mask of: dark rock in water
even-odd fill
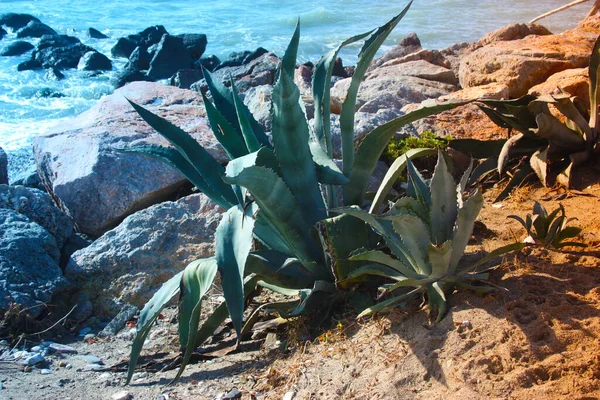
[[[79,61],[77,68],[80,70],[89,71],[100,71],[98,70],[106,71],[112,69],[112,64],[110,60],[104,55],[96,51],[91,51],[84,54]]]
[[[48,47],[41,50],[35,49],[33,56],[34,60],[40,63],[42,68],[77,68],[79,61],[86,53],[95,51],[94,49],[88,46],[79,43],[73,45],[57,47]]]
[[[158,44],[155,44],[147,48],[147,51],[150,56],[150,60],[151,59],[153,58],[155,54],[157,49],[158,49]]]
[[[76,37],[65,35],[50,35],[48,36],[42,37],[36,48],[37,52],[47,48],[66,47],[73,45],[79,44],[82,42]]]
[[[333,70],[332,72],[332,76],[335,76],[344,78],[348,77],[348,76],[344,68],[342,60],[340,57],[337,57],[335,61]]]
[[[37,189],[45,192],[46,190],[41,181],[36,167],[32,165],[29,169],[25,170],[18,174],[15,178],[11,180],[11,185],[18,185]]]
[[[204,78],[204,74],[201,70],[193,69],[182,69],[172,76],[170,80],[170,85],[178,87],[184,89],[189,89],[192,84]]]
[[[111,54],[115,57],[128,58],[134,50],[139,45],[139,41],[136,41],[128,37],[123,37],[118,39],[117,43],[113,46],[111,50]]]
[[[41,69],[42,67],[41,63],[39,61],[32,59],[20,63],[17,67],[17,71],[33,70],[37,69]]]
[[[26,26],[29,22],[34,21],[39,22],[41,21],[37,18],[28,14],[11,13],[8,13],[0,15],[0,26],[4,25],[15,31],[21,28]]]
[[[158,47],[150,63],[150,67],[148,71],[147,75],[154,79],[164,79],[169,78],[181,69],[186,69],[191,67],[193,62],[186,49],[182,38],[166,34],[162,38],[158,45]]]
[[[193,60],[198,60],[203,55],[206,48],[207,42],[207,38],[205,34],[181,34],[175,36],[182,38],[185,46],[189,54]]]
[[[164,35],[168,33],[165,28],[161,25],[157,25],[155,26],[149,27],[138,33],[138,35],[141,39],[141,45],[147,48],[155,44],[159,43]]]
[[[8,32],[1,27],[0,28],[0,39],[4,38],[2,37],[5,36],[7,33]]]
[[[203,58],[201,58],[194,63],[194,67],[197,69],[201,69],[201,67],[205,67],[208,71],[213,72],[221,62],[219,58],[215,55],[210,55],[210,56]]]
[[[148,70],[150,66],[151,57],[147,50],[143,47],[139,46],[134,49],[134,50],[129,57],[129,62],[125,65],[125,69],[142,70]]]
[[[268,84],[272,84],[275,73],[280,61],[273,53],[267,53],[243,65],[232,67],[219,68],[213,73],[213,77],[220,80],[229,86],[230,82],[230,77],[237,81],[243,79],[247,82],[236,86],[242,91],[250,87]]]
[[[46,73],[44,77],[46,80],[53,81],[59,81],[65,78],[65,76],[59,69],[55,68],[49,68]]]
[[[0,148],[0,184],[8,184],[8,160],[7,155],[1,147]]]
[[[269,53],[269,51],[261,47],[260,47],[255,50],[251,52],[244,58],[242,64],[247,64],[265,54]]]
[[[198,80],[200,81],[195,82],[191,85],[189,89],[196,92],[205,94],[205,96],[208,92],[208,87],[205,79]]]
[[[70,218],[55,206],[52,200],[48,194],[40,190],[16,185],[0,185],[0,209],[10,209],[25,216],[45,229],[49,234],[53,236],[59,249],[63,247],[69,238],[73,233],[73,224]]]
[[[23,54],[35,48],[35,46],[28,42],[24,41],[16,41],[7,46],[0,54],[0,56],[15,56]]]
[[[39,38],[45,35],[57,35],[57,32],[49,26],[38,21],[30,21],[26,26],[22,28],[17,31],[17,38],[23,38],[32,37]]]
[[[35,97],[40,98],[61,98],[66,96],[63,93],[57,92],[49,88],[43,88],[39,90],[35,93]]]
[[[118,72],[115,76],[111,81],[115,89],[119,88],[130,82],[143,81],[151,82],[155,81],[142,72],[136,69],[132,68],[127,68]]]
[[[229,59],[221,63],[216,69],[221,69],[227,67],[232,67],[239,66],[247,64],[251,61],[269,52],[265,49],[261,47],[253,51],[234,52],[230,54]]]
[[[27,314],[33,318],[38,317],[45,309],[44,304],[50,302],[53,296],[68,286],[68,281],[62,276],[62,272],[58,264],[60,253],[55,239],[41,226],[14,210],[3,208],[0,212],[0,265],[0,308],[7,309],[9,301],[18,304],[23,309],[27,309]]]
[[[109,38],[109,37],[101,32],[94,28],[88,28],[87,32],[86,32],[88,37],[96,39],[105,39]]]

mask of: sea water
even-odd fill
[[[147,27],[160,24],[171,34],[190,33],[205,33],[209,39],[206,54],[214,54],[224,60],[233,51],[251,50],[261,46],[282,55],[298,19],[301,23],[300,61],[316,61],[323,54],[350,36],[370,30],[383,24],[405,7],[407,1],[311,0],[196,0],[131,0],[125,1],[93,0],[0,0],[0,13],[15,12],[32,14],[61,34],[76,36],[83,42],[110,57],[110,49],[120,37],[140,31]],[[31,57],[29,53],[17,57],[0,57],[0,145],[9,155],[9,174],[12,179],[31,162],[31,138],[49,128],[90,108],[103,96],[113,93],[110,78],[127,60],[113,59],[113,71],[91,78],[85,71],[63,70],[67,78],[57,83],[44,78],[45,71],[16,71],[17,65]],[[568,2],[561,0],[414,0],[411,9],[385,42],[382,51],[390,48],[409,32],[416,32],[425,48],[441,49],[458,42],[475,41],[488,32],[514,22],[524,22]],[[591,1],[538,22],[556,33],[574,27],[586,14],[592,6]],[[354,63],[359,49],[355,46],[343,51],[341,55],[346,65]],[[88,27],[94,27],[110,37],[104,40],[90,39],[84,34]],[[61,94],[60,98],[44,98],[39,91],[46,88]],[[0,41],[0,49],[17,39],[13,32]]]

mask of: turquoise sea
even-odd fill
[[[346,38],[379,26],[401,11],[407,3],[403,1],[313,0],[296,1],[288,0],[221,0],[217,1],[161,0],[96,1],[86,0],[0,0],[0,13],[17,12],[32,14],[59,32],[79,37],[85,43],[109,56],[111,48],[119,37],[140,31],[149,26],[161,24],[172,34],[187,33],[205,33],[208,37],[207,54],[215,54],[223,59],[231,52],[263,47],[282,55],[298,17],[301,21],[302,33],[299,58],[304,61],[317,61],[319,56]],[[29,54],[17,57],[0,57],[0,146],[9,153],[11,178],[18,173],[19,166],[26,164],[30,153],[31,138],[64,119],[74,116],[91,107],[103,96],[111,93],[110,74],[89,78],[85,73],[74,70],[64,71],[68,79],[58,82],[49,82],[44,79],[44,71],[16,72],[16,65],[29,58]],[[409,32],[416,32],[425,48],[440,49],[457,42],[477,40],[486,33],[512,22],[526,22],[538,15],[567,3],[565,0],[415,0],[410,11],[388,39],[382,51],[390,48]],[[540,21],[555,33],[573,27],[590,10],[592,1]],[[86,38],[83,31],[92,26],[111,37],[105,41]],[[38,91],[43,88],[49,88],[65,95],[61,98],[39,98]],[[353,64],[357,48],[341,53],[345,64]],[[0,48],[17,39],[12,33],[0,40]],[[114,60],[114,69],[123,67],[125,60]]]

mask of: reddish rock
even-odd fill
[[[588,68],[578,68],[562,71],[551,76],[544,82],[531,88],[528,93],[538,96],[543,95],[552,95],[560,93],[561,91],[578,97],[585,102],[588,107],[590,106],[589,101],[589,87]]]

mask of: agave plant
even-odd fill
[[[355,148],[353,122],[359,85],[379,47],[408,10],[410,3],[402,12],[377,30],[350,38],[324,56],[315,67],[312,87],[315,106],[314,130],[310,129],[293,77],[300,34],[298,25],[279,67],[272,97],[272,140],[270,140],[240,99],[233,84],[228,88],[205,70],[204,75],[214,103],[203,97],[206,111],[213,133],[231,158],[225,169],[217,162],[189,135],[164,119],[132,103],[140,116],[172,144],[172,148],[145,146],[126,150],[154,156],[176,167],[197,187],[226,210],[216,233],[216,257],[196,261],[166,283],[142,310],[130,360],[128,382],[131,378],[144,341],[154,320],[168,301],[179,294],[179,334],[182,351],[182,364],[177,376],[181,375],[193,351],[229,316],[240,340],[256,319],[256,312],[269,308],[287,317],[313,312],[320,307],[328,309],[340,295],[341,280],[361,263],[347,259],[353,252],[369,245],[369,231],[366,225],[348,215],[330,216],[330,208],[338,206],[336,191],[342,187],[344,204],[363,205],[369,179],[389,140],[403,125],[465,103],[456,102],[426,106],[376,128]],[[366,38],[341,113],[343,169],[339,170],[333,160],[329,107],[332,70],[338,53],[342,47]],[[243,323],[245,297],[257,285],[294,297],[290,301],[263,305]],[[221,277],[225,303],[218,307],[201,326],[199,316],[203,298],[217,271]],[[261,244],[255,248],[254,238]]]
[[[543,206],[536,201],[533,208],[533,214],[528,214],[524,220],[520,217],[516,215],[511,215],[507,217],[515,220],[522,224],[526,231],[528,236],[525,238],[524,243],[533,244],[544,246],[550,246],[559,249],[566,246],[587,247],[584,243],[566,240],[576,237],[581,233],[582,229],[578,227],[570,226],[566,226],[577,218],[567,218],[562,204],[556,209],[549,214]]]
[[[471,235],[474,223],[483,205],[483,198],[479,189],[469,197],[465,192],[472,166],[467,170],[457,186],[448,168],[443,154],[440,150],[432,178],[427,182],[414,167],[410,159],[406,159],[408,174],[407,196],[396,201],[385,214],[378,215],[364,211],[356,207],[340,209],[345,213],[354,216],[369,224],[385,241],[392,255],[379,250],[362,250],[353,254],[349,259],[368,264],[349,273],[346,280],[351,281],[370,275],[383,276],[397,282],[382,287],[384,295],[403,288],[413,288],[363,311],[359,316],[365,316],[377,311],[386,311],[416,293],[426,293],[432,315],[438,322],[446,312],[446,296],[453,287],[466,287],[485,292],[490,287],[474,285],[474,282],[486,281],[488,274],[484,271],[475,271],[478,266],[493,257],[523,247],[520,243],[499,248],[477,263],[464,266],[459,264]]]
[[[599,106],[600,36],[594,46],[590,57],[589,72],[589,96],[590,108],[589,112],[581,100],[563,93],[556,95],[539,97],[528,95],[512,100],[482,100],[480,107],[494,123],[501,127],[518,132],[504,143],[497,160],[497,170],[501,176],[510,160],[516,156],[529,155],[529,163],[519,163],[518,170],[509,183],[510,188],[517,186],[533,171],[545,186],[551,186],[557,181],[567,187],[571,185],[571,170],[596,156],[598,152]],[[551,113],[550,104],[563,115],[560,119]]]

